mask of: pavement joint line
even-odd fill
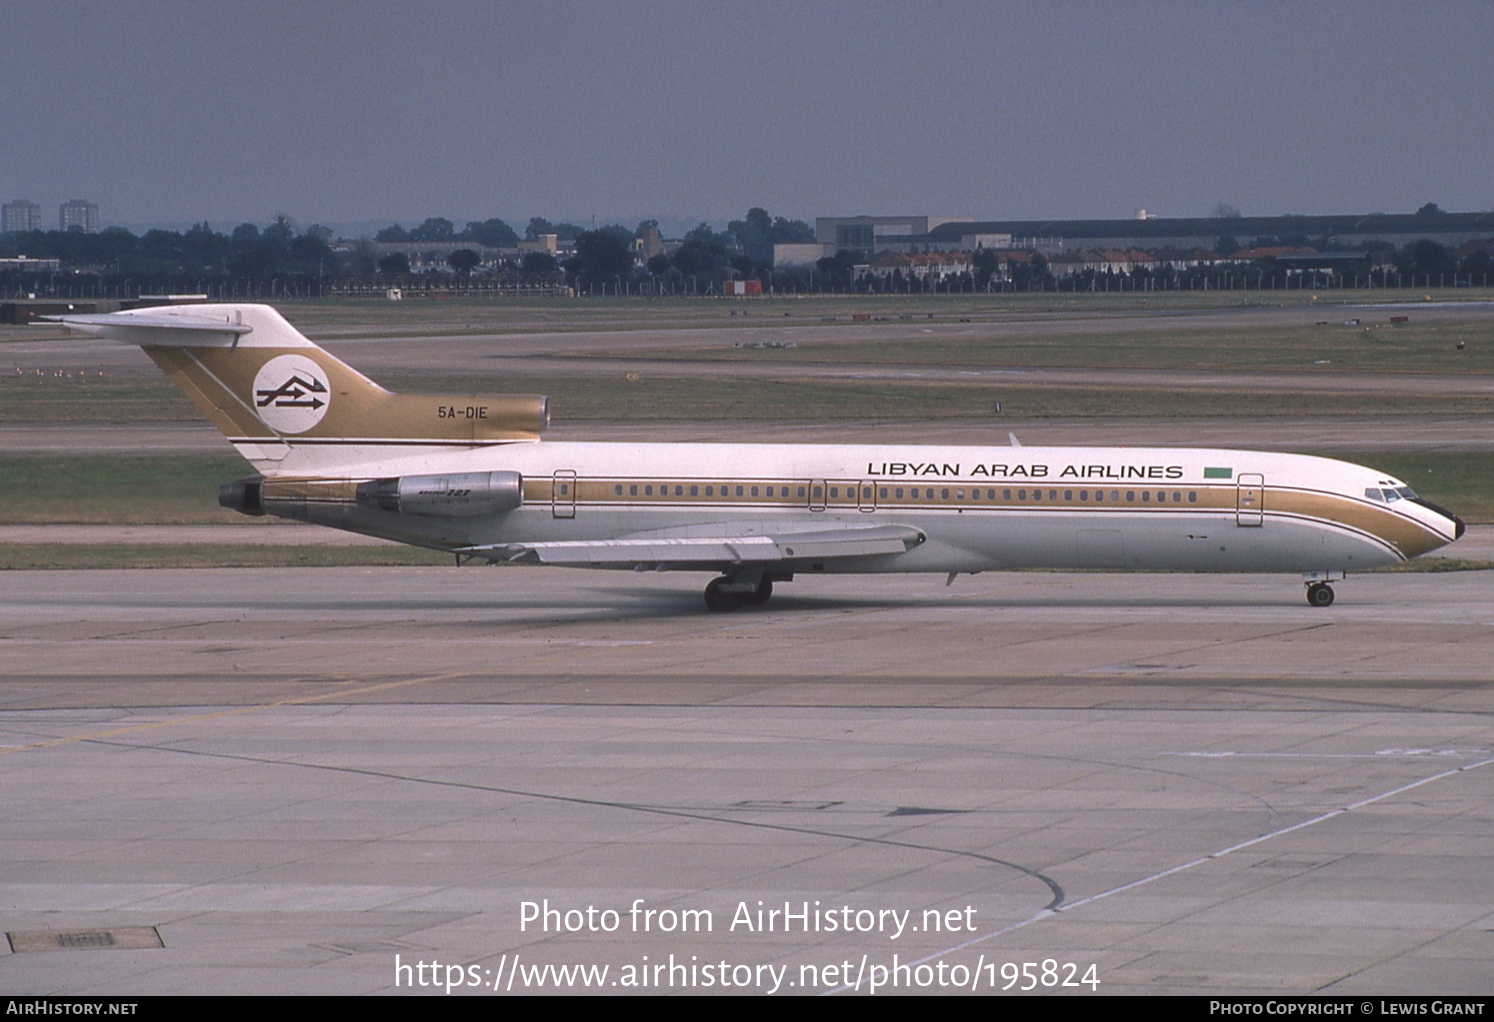
[[[859,845],[881,845],[940,855],[968,858],[1002,867],[1022,876],[1042,883],[1052,895],[1049,905],[1061,903],[1065,895],[1060,885],[1038,870],[973,850],[915,843],[881,835],[863,835],[820,828],[742,819],[719,810],[703,812],[653,804],[614,800],[400,773],[394,771],[300,760],[279,760],[258,756],[119,742],[104,742],[119,748],[145,750],[302,769],[319,770],[433,786],[516,796],[527,799],[630,812],[846,841]],[[907,833],[919,826],[911,823],[891,831],[897,834]],[[442,677],[431,676],[392,684],[408,684]],[[820,857],[820,853],[811,853],[807,859]]]
[[[905,964],[911,968],[979,944],[1120,893],[1135,889],[1287,834],[1310,827],[1438,780],[1494,764],[1494,756],[1477,762],[1449,769],[1329,811],[1304,821],[1274,830],[1147,876],[1094,894],[1060,906],[1046,907],[1027,918],[929,954]],[[819,997],[858,990],[858,983],[850,983],[822,992]]]
[[[346,689],[222,710],[209,713],[133,725],[21,745],[0,748],[0,755],[51,747],[76,742],[95,741],[135,732],[243,715],[269,709],[310,704],[361,695],[463,676],[465,672],[446,672],[364,686],[360,688]]]

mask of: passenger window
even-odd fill
[[[1048,493],[1048,499],[1051,501],[1057,501],[1057,490],[1049,490]]]
[[[1027,491],[1024,489],[1019,489],[1017,492],[1017,499],[1020,501],[1025,501],[1027,497]]]
[[[629,496],[638,496],[638,486],[635,484],[631,484],[629,487]]]
[[[889,494],[889,489],[884,487],[879,489],[879,498],[883,499],[887,498]]]
[[[1119,491],[1110,491],[1110,500],[1113,502],[1119,502],[1120,498],[1119,495]]]
[[[1141,498],[1143,502],[1149,502],[1151,497],[1150,491],[1142,491]]]
[[[750,487],[750,495],[755,498],[755,497],[759,496],[759,487],[755,486]]]
[[[699,487],[696,485],[690,485],[690,496],[695,497],[699,495]]]
[[[957,489],[955,492],[955,500],[965,500],[965,491],[962,489]]]
[[[1002,494],[1002,500],[1007,501],[1011,500],[1012,495],[1012,491],[1009,489],[1003,489]]]
[[[900,500],[904,498],[904,488],[895,488],[895,498]]]
[[[744,487],[738,485],[735,490],[735,495],[738,497],[742,497],[744,494]]]
[[[1197,503],[1197,495],[1196,491],[1189,491],[1188,496],[1188,503]]]
[[[621,484],[617,484],[614,488],[615,495],[620,496],[623,494],[623,488]]]
[[[1073,490],[1065,490],[1064,493],[1064,498],[1063,498],[1065,502],[1072,502],[1073,498]]]
[[[653,496],[653,484],[645,485],[645,495]]]
[[[1182,494],[1178,491],[1174,491],[1172,497],[1173,503],[1178,503],[1182,502]]]
[[[710,485],[705,486],[705,496],[710,497],[714,495],[714,486]]]
[[[1079,493],[1079,500],[1082,502],[1087,502],[1089,494],[1087,490],[1080,490]]]

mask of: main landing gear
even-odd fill
[[[1306,590],[1307,601],[1312,607],[1325,608],[1333,604],[1335,597],[1333,589],[1325,582],[1314,582],[1308,584]]]
[[[713,580],[705,587],[704,600],[707,608],[714,612],[724,612],[737,610],[744,606],[765,604],[773,593],[773,580],[765,576],[757,579],[733,579],[727,575]]]

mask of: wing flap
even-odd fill
[[[799,560],[899,554],[925,541],[924,533],[910,526],[892,525],[761,535],[680,538],[628,537],[606,540],[550,541],[475,546],[458,549],[458,553],[505,561],[581,567],[612,567],[670,565],[729,566]]]

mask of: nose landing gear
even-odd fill
[[[1314,582],[1307,585],[1306,593],[1307,602],[1313,607],[1326,608],[1334,603],[1335,595],[1331,586],[1324,582]]]

